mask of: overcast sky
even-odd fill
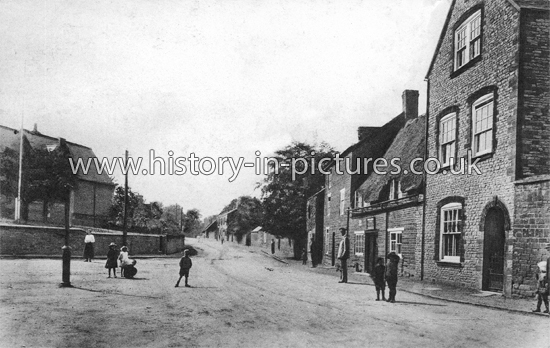
[[[256,151],[268,155],[294,141],[327,142],[341,152],[357,140],[357,127],[382,125],[402,111],[402,90],[415,89],[420,91],[420,113],[425,112],[426,94],[425,77],[451,0],[365,0],[361,1],[307,0],[260,1],[256,0],[172,1],[153,0],[45,1],[0,1],[0,124],[19,129],[23,114],[25,128],[31,129],[36,122],[40,132],[91,147],[98,157],[122,156],[127,148],[132,156],[143,156],[146,165],[150,148],[160,156],[188,156],[193,151],[197,157],[243,157],[252,163]],[[130,186],[148,201],[161,201],[165,205],[178,203],[185,209],[198,208],[204,216],[216,214],[234,198],[243,195],[259,195],[253,184],[261,179],[249,168],[243,168],[235,181],[229,183],[230,169],[226,175],[192,176],[189,172],[181,176],[139,175],[130,177]],[[123,184],[123,175],[116,172],[116,181]]]

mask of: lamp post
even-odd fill
[[[59,285],[62,287],[72,287],[70,280],[70,270],[71,252],[69,244],[70,222],[70,190],[64,206],[65,220],[65,232],[64,245],[62,248],[62,283]]]
[[[122,246],[126,246],[127,244],[127,216],[128,194],[128,150],[126,150],[125,153],[125,165],[126,169],[125,178],[124,201],[123,226]]]

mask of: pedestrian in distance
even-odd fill
[[[392,252],[387,255],[388,261],[388,265],[386,269],[386,280],[389,290],[389,297],[386,301],[391,303],[395,303],[396,289],[398,278],[398,265],[400,258],[395,252]]]
[[[376,292],[377,296],[376,301],[380,301],[380,293],[381,293],[383,301],[386,301],[385,294],[385,274],[386,268],[384,264],[384,259],[381,257],[377,259],[377,264],[374,268],[371,277],[375,285]]]
[[[275,241],[276,240],[272,239],[271,244],[271,253],[274,254],[275,252]]]
[[[538,267],[536,275],[537,283],[537,288],[536,292],[537,296],[537,308],[532,312],[541,312],[541,308],[542,302],[544,302],[546,309],[543,313],[549,313],[549,302],[548,298],[549,294],[549,285],[548,276],[546,272],[547,265],[547,261],[542,261],[537,264]]]
[[[310,242],[310,255],[312,266],[310,267],[315,268],[316,266],[316,244],[314,238],[315,237],[311,237]]]
[[[94,248],[95,238],[92,233],[91,230],[88,230],[84,240],[85,247],[84,248],[84,261],[87,262],[91,262],[94,256]]]
[[[117,278],[116,271],[117,266],[118,268],[117,260],[119,253],[114,242],[111,242],[109,246],[109,250],[107,254],[107,260],[105,266],[108,270],[108,278],[111,278],[111,269],[113,272],[114,278]]]
[[[347,261],[349,257],[349,252],[350,244],[346,228],[342,228],[339,229],[343,238],[342,239],[339,245],[337,257],[340,262],[340,267],[341,275],[339,283],[348,283],[348,276]]]
[[[303,265],[307,265],[307,251],[305,247],[302,250],[302,256],[301,254],[302,263]]]
[[[188,255],[189,253],[189,249],[188,251],[187,249],[183,251],[183,256],[180,260],[179,264],[180,268],[179,274],[180,276],[176,284],[175,283],[175,287],[179,287],[180,282],[183,276],[184,278],[185,276],[185,287],[191,287],[188,283],[189,272],[191,267],[192,267],[192,262]]]

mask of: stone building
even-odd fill
[[[400,270],[402,275],[420,277],[422,256],[422,228],[424,193],[422,164],[425,150],[425,126],[426,116],[409,119],[407,123],[400,131],[382,158],[395,165],[388,168],[379,173],[373,172],[357,190],[357,202],[352,213],[352,219],[363,219],[365,222],[359,230],[349,231],[355,242],[355,255],[360,257],[366,271],[370,273],[375,264],[377,257],[383,257],[393,251],[401,257]]]
[[[326,166],[327,173],[324,194],[324,204],[315,203],[315,207],[323,209],[323,237],[318,245],[322,245],[323,253],[322,263],[334,265],[338,246],[342,237],[338,232],[339,228],[349,226],[350,246],[352,250],[348,264],[362,270],[373,266],[369,263],[365,263],[364,250],[364,236],[355,232],[360,231],[365,231],[370,229],[365,219],[348,219],[348,210],[361,206],[357,191],[369,176],[372,171],[374,160],[384,155],[396,136],[409,120],[418,118],[418,91],[405,90],[403,94],[403,112],[381,127],[359,127],[359,142],[351,146]],[[320,212],[316,210],[316,219]],[[309,226],[316,223],[309,221]]]
[[[78,225],[100,227],[106,223],[113,196],[115,185],[106,172],[99,173],[94,165],[90,165],[88,172],[84,173],[80,167],[77,173],[77,186],[71,191],[70,214],[71,225]],[[23,130],[24,153],[37,148],[52,150],[58,147],[67,147],[71,157],[75,162],[79,159],[85,162],[96,157],[92,149],[85,146],[67,141],[62,138],[55,138],[40,133],[35,126],[33,131]],[[33,202],[28,205],[28,221],[43,222],[59,225],[64,223],[64,205],[60,202]],[[5,126],[0,126],[0,153],[8,148],[19,154],[20,135],[19,131]],[[14,219],[14,198],[6,195],[1,195],[2,217],[9,219]],[[25,161],[25,155],[22,160]]]
[[[426,177],[425,214],[425,259],[424,270],[426,279],[440,281],[473,288],[502,292],[506,295],[529,293],[534,285],[533,272],[537,262],[548,256],[542,247],[550,240],[550,117],[549,0],[453,0],[426,78],[428,85],[427,156],[439,160],[440,167]],[[480,174],[467,165],[476,161]]]

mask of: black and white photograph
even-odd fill
[[[477,347],[550,348],[549,278],[550,254],[550,0],[88,0],[0,0],[0,348],[271,347],[335,347],[416,348]]]

